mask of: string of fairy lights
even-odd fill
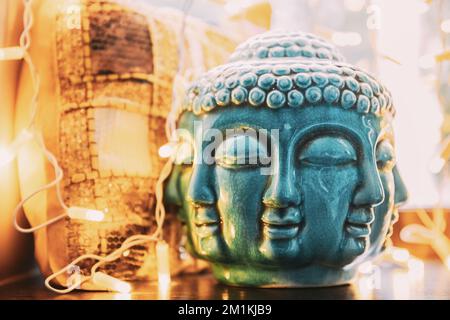
[[[54,170],[54,179],[23,198],[13,212],[13,222],[16,229],[24,233],[32,233],[66,218],[100,222],[104,220],[106,212],[90,208],[85,208],[67,205],[63,200],[60,184],[63,178],[63,171],[54,155],[46,147],[43,136],[35,126],[40,87],[40,78],[29,52],[31,44],[31,30],[33,23],[32,0],[23,0],[24,8],[23,21],[24,27],[17,47],[0,48],[0,60],[23,60],[28,67],[31,77],[33,93],[30,103],[30,118],[28,123],[8,147],[0,148],[0,167],[14,161],[21,147],[32,141],[38,145],[43,155],[52,166]],[[118,249],[105,256],[86,254],[79,257],[47,278],[45,284],[47,288],[58,293],[68,293],[80,287],[85,283],[89,282],[99,289],[126,293],[131,291],[131,285],[98,270],[104,265],[120,258],[132,247],[146,243],[156,242],[156,255],[158,270],[158,280],[160,287],[167,287],[170,283],[169,246],[163,239],[163,227],[166,213],[163,203],[163,190],[164,182],[171,172],[177,151],[177,138],[175,134],[175,122],[176,108],[179,103],[179,91],[183,89],[185,78],[181,75],[184,69],[184,50],[186,19],[187,14],[194,0],[185,0],[182,10],[183,14],[180,30],[180,36],[178,48],[179,64],[174,80],[172,99],[172,107],[166,122],[166,135],[169,143],[160,150],[168,149],[165,153],[167,160],[158,178],[155,189],[156,202],[155,217],[157,227],[152,235],[134,235],[125,240]],[[443,207],[439,205],[432,211],[432,219],[425,210],[418,210],[417,214],[422,224],[409,225],[403,228],[400,235],[403,241],[430,245],[450,270],[450,241],[445,234],[446,222]],[[57,199],[60,205],[62,213],[43,223],[30,228],[24,228],[19,225],[17,217],[25,204],[36,195],[55,187]],[[85,259],[91,259],[97,262],[91,267],[89,275],[73,274],[68,280],[69,286],[63,289],[56,288],[52,285],[52,281],[63,274],[67,274],[75,266]],[[400,262],[406,256],[404,251],[402,257],[397,253]],[[446,26],[445,21],[440,22],[441,30]],[[449,157],[445,154],[442,157],[446,164]]]
[[[33,140],[37,143],[45,157],[53,167],[55,178],[47,184],[39,188],[23,198],[13,212],[13,222],[16,229],[23,233],[32,233],[66,218],[100,222],[104,220],[105,212],[89,208],[85,208],[66,205],[62,198],[60,182],[63,178],[63,171],[54,155],[46,147],[42,135],[35,127],[35,121],[37,112],[40,87],[40,78],[29,52],[31,41],[30,33],[33,23],[32,0],[23,0],[24,10],[23,20],[24,28],[20,37],[19,46],[4,48],[0,48],[0,60],[6,61],[11,60],[24,60],[29,69],[32,81],[33,94],[31,102],[31,116],[27,126],[8,147],[0,149],[0,165],[6,165],[15,159],[21,147]],[[163,203],[163,185],[165,180],[170,174],[176,151],[172,150],[161,172],[156,184],[155,192],[156,200],[155,217],[157,228],[151,235],[134,235],[126,239],[118,249],[105,256],[101,256],[94,254],[86,254],[77,258],[64,267],[45,279],[45,285],[48,289],[61,294],[68,293],[81,287],[84,283],[89,282],[94,285],[96,289],[126,293],[131,291],[131,285],[98,270],[103,265],[118,259],[135,246],[150,242],[156,242],[156,254],[159,288],[167,288],[170,282],[169,246],[163,239],[163,226],[165,218],[165,209]],[[58,201],[63,212],[50,220],[30,228],[24,228],[19,225],[17,217],[25,204],[36,195],[55,187]],[[78,264],[85,259],[91,259],[97,262],[91,267],[89,276],[77,273],[73,274],[66,282],[70,284],[64,289],[57,288],[52,285],[52,281],[61,275],[69,273]],[[183,13],[180,34],[181,35],[178,49],[180,57],[180,61],[184,61],[184,38],[187,14],[192,4],[193,0],[186,0],[183,6]],[[167,123],[166,132],[169,141],[173,141],[174,124],[172,115]],[[181,78],[180,74],[183,69],[181,62],[175,78]],[[174,99],[172,109],[177,107]]]

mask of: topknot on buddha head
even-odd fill
[[[217,107],[242,106],[266,107],[274,109],[285,107],[296,108],[322,104],[353,110],[363,114],[368,113],[380,116],[388,113],[392,115],[395,113],[390,92],[372,76],[363,70],[345,62],[340,52],[331,44],[319,37],[307,33],[274,31],[255,36],[238,46],[232,55],[229,63],[211,70],[194,83],[189,90],[180,112],[190,111],[197,115],[214,110]]]

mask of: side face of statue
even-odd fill
[[[237,107],[217,107],[207,113],[183,112],[178,123],[183,151],[173,171],[166,192],[167,201],[180,206],[180,217],[186,224],[191,250],[200,257],[212,262],[215,275],[222,281],[233,284],[264,286],[304,286],[333,285],[347,282],[355,275],[353,265],[379,253],[395,217],[396,207],[406,200],[406,190],[397,171],[391,117],[337,107],[324,97],[321,102],[309,103],[311,91],[305,93],[305,101],[301,107],[294,104],[273,108],[266,105],[256,107],[251,103],[243,103]]]

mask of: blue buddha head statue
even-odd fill
[[[389,91],[367,72],[348,64],[333,46],[314,35],[297,32],[269,32],[250,39],[238,47],[228,63],[210,71],[192,85],[178,114],[177,130],[178,144],[174,167],[165,189],[165,203],[178,206],[180,219],[184,222],[190,250],[198,257],[212,262],[213,274],[222,282],[234,285],[277,287],[326,286],[348,283],[354,278],[358,264],[379,253],[396,217],[396,207],[406,200],[406,191],[396,165],[392,120],[395,113]]]

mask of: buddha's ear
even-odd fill
[[[182,167],[181,165],[174,165],[171,173],[165,183],[164,194],[164,204],[174,206],[182,206],[182,199],[183,197],[181,193],[180,179]]]

